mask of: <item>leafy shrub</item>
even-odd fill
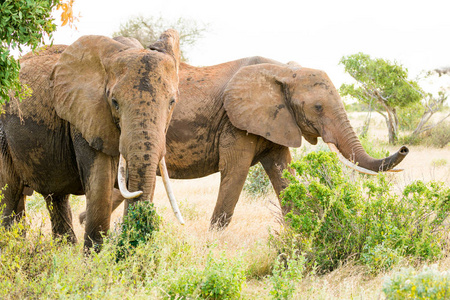
[[[282,194],[282,204],[292,209],[284,216],[289,228],[282,239],[293,240],[295,249],[306,255],[309,266],[317,265],[318,270],[323,272],[333,270],[348,259],[354,259],[363,264],[370,264],[370,270],[375,272],[391,267],[402,257],[409,256],[419,259],[433,260],[441,257],[447,246],[445,218],[449,215],[450,205],[450,188],[445,188],[442,183],[432,182],[428,184],[417,181],[406,187],[401,195],[392,192],[392,185],[382,173],[373,179],[351,181],[350,176],[345,175],[334,153],[326,152],[312,152],[299,161],[293,162],[290,167],[296,170],[298,177],[286,171],[284,175],[291,183]],[[391,259],[385,259],[382,263],[377,259],[384,255],[391,255]]]
[[[428,131],[424,132],[423,135],[424,142],[426,145],[438,147],[438,148],[442,148],[446,146],[446,145],[450,143],[450,122],[446,122],[440,124],[433,128]]]
[[[406,107],[399,108],[398,111],[399,129],[407,131],[411,131],[415,129],[419,123],[425,111],[425,108],[423,104],[419,102],[410,105]]]
[[[411,268],[405,269],[396,273],[384,281],[383,286],[383,291],[388,299],[450,299],[450,274],[447,272],[440,272],[434,267],[424,267],[422,272],[418,273]]]
[[[370,273],[375,274],[386,271],[390,269],[401,261],[402,257],[398,249],[393,249],[384,245],[383,243],[373,246],[365,245],[361,253],[361,262],[368,267]]]
[[[207,258],[206,267],[202,270],[194,267],[180,268],[171,272],[166,273],[165,277],[162,281],[166,285],[163,287],[170,299],[195,299],[199,298],[204,299],[239,299],[241,296],[242,286],[245,281],[245,272],[240,261],[229,262],[226,258],[223,252],[219,259],[214,259],[210,252]]]
[[[251,197],[257,197],[265,194],[269,191],[270,187],[270,181],[262,165],[259,163],[250,168],[248,175],[245,182],[243,190]]]
[[[135,248],[138,244],[147,242],[152,239],[154,232],[159,230],[161,222],[161,217],[157,214],[153,204],[146,201],[140,201],[131,206],[130,206],[127,214],[124,218],[119,231],[116,237],[113,237],[117,246],[117,259],[122,259]]]
[[[302,279],[304,270],[305,258],[299,255],[294,254],[288,257],[284,266],[281,259],[276,259],[274,265],[272,272],[272,276],[269,278],[272,284],[272,288],[270,292],[274,299],[291,299],[293,294],[295,290],[296,284]]]
[[[404,136],[399,139],[399,143],[407,144],[412,145],[423,145],[432,147],[443,148],[450,143],[450,122],[444,122],[431,129],[424,132],[418,135],[408,135]]]

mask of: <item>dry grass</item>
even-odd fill
[[[232,222],[226,230],[219,232],[209,230],[209,221],[213,211],[218,192],[220,179],[219,173],[207,177],[193,180],[172,180],[174,190],[186,222],[184,226],[178,225],[172,212],[161,181],[159,177],[155,193],[155,203],[158,211],[165,223],[172,223],[171,227],[175,228],[176,236],[191,241],[199,255],[205,255],[208,249],[213,248],[217,251],[225,251],[229,257],[236,257],[245,252],[245,261],[253,263],[253,274],[260,274],[261,278],[252,278],[248,280],[244,292],[248,299],[265,299],[260,295],[268,295],[270,288],[270,282],[264,276],[269,271],[273,258],[276,254],[273,249],[269,248],[267,241],[270,233],[281,229],[278,220],[280,211],[277,198],[273,192],[262,199],[251,199],[242,194],[236,208]],[[324,276],[309,276],[299,284],[295,298],[300,299],[382,299],[381,288],[384,278],[387,274],[381,274],[376,277],[368,277],[362,272],[360,267],[350,264]],[[404,172],[389,175],[399,188],[415,180],[438,180],[450,185],[450,144],[442,149],[437,149],[421,147],[410,147],[410,153],[400,165]],[[75,230],[79,241],[83,241],[84,227],[78,223],[78,214],[85,209],[82,204],[73,208]],[[378,125],[370,134],[375,139],[383,140],[386,134],[382,127],[382,122],[376,121]],[[123,205],[113,213],[112,224],[119,222],[123,212]],[[450,268],[450,259],[439,262],[442,269]],[[50,235],[50,223],[47,217],[43,230]],[[41,214],[47,214],[44,208],[41,213],[35,214],[32,219],[42,221]],[[384,146],[392,153],[399,147]],[[353,122],[355,127],[361,120],[354,118]],[[437,160],[442,162],[438,165],[432,163]]]

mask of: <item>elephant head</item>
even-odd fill
[[[128,190],[136,193],[130,195],[136,197],[133,201],[144,200],[152,201],[156,177],[156,170],[165,153],[165,135],[178,94],[179,36],[175,30],[166,30],[157,42],[157,50],[147,50],[134,43],[125,44],[106,37],[98,36],[86,36],[79,39],[62,53],[52,73],[53,95],[57,114],[76,128],[91,147],[113,157],[121,155],[124,159],[128,175]]]
[[[300,147],[302,135],[310,144],[317,144],[317,137],[322,137],[323,141],[329,145],[331,150],[338,153],[339,158],[347,165],[356,169],[361,172],[371,174],[376,172],[389,170],[402,161],[408,152],[407,148],[403,147],[396,153],[384,159],[374,159],[366,153],[349,122],[343,103],[336,89],[324,71],[304,68],[294,63],[290,63],[286,65],[264,64],[247,66],[238,71],[227,85],[224,95],[224,106],[228,116],[233,125],[240,129],[265,138],[275,143],[288,147]]]

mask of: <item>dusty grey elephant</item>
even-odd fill
[[[212,226],[223,227],[228,225],[231,219],[250,167],[256,163],[261,162],[278,196],[288,184],[287,180],[282,178],[283,169],[287,169],[291,159],[289,147],[300,147],[302,135],[310,144],[316,144],[318,136],[323,139],[345,164],[366,173],[372,173],[390,170],[402,160],[409,151],[405,146],[396,153],[384,159],[374,159],[366,153],[351,126],[339,94],[325,72],[302,67],[295,63],[285,64],[261,57],[252,57],[207,67],[196,67],[181,63],[180,68],[180,101],[175,109],[167,134],[167,150],[166,159],[170,178],[187,179],[197,178],[220,172],[221,178],[219,194],[211,221]],[[113,202],[113,210],[122,202],[121,197],[117,197]],[[85,217],[81,213],[80,222]]]
[[[179,36],[175,30],[168,30],[162,34],[159,40],[147,50],[124,44],[103,36],[84,36],[69,46],[55,46],[34,54],[28,54],[22,59],[20,76],[22,83],[28,84],[33,91],[32,96],[20,103],[13,99],[9,102],[0,118],[0,186],[7,186],[1,204],[6,206],[3,212],[3,225],[9,226],[15,219],[24,215],[25,192],[35,190],[45,197],[50,214],[53,235],[68,235],[72,241],[76,241],[68,199],[69,194],[86,195],[87,216],[84,241],[86,247],[102,243],[102,234],[110,227],[111,201],[114,187],[120,186],[129,203],[142,200],[152,201],[155,185],[156,170],[166,151],[166,131],[174,106],[178,99]],[[117,182],[117,169],[122,171]],[[119,157],[122,164],[118,168]]]

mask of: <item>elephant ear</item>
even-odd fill
[[[174,58],[177,70],[178,70],[180,61],[179,35],[177,31],[172,29],[169,29],[162,33],[159,39],[154,43],[147,47],[151,50],[153,50],[171,55]]]
[[[235,74],[227,85],[224,94],[224,107],[231,122],[235,127],[253,134],[261,136],[275,143],[288,147],[300,147],[302,134],[286,102],[288,90],[288,86],[295,75],[290,67],[271,64],[260,64],[243,67]]]
[[[54,68],[51,79],[53,83],[53,95],[57,114],[81,132],[83,138],[87,140],[90,146],[109,155],[115,156],[119,155],[119,139],[120,133],[113,121],[110,107],[106,100],[105,90],[107,78],[105,68],[102,61],[121,51],[128,49],[129,47],[106,37],[100,36],[84,36],[77,40],[64,51]]]

